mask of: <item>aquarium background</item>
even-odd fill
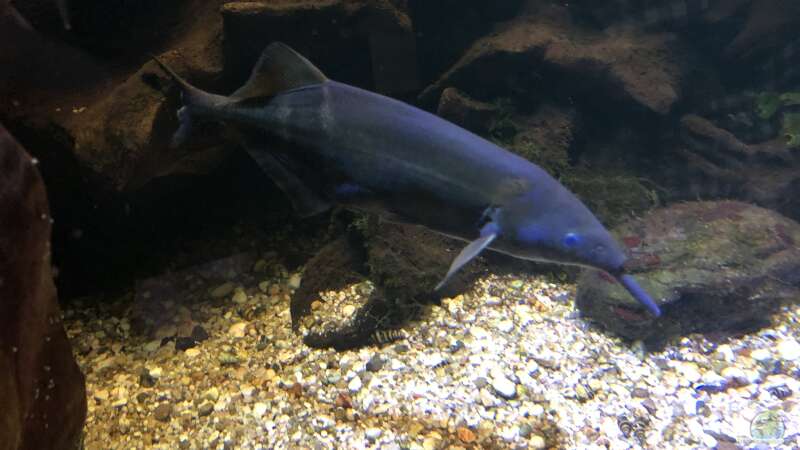
[[[572,1],[380,0],[167,1],[90,0],[66,2],[71,28],[65,29],[56,1],[0,1],[0,297],[0,396],[8,405],[0,415],[0,448],[174,449],[239,448],[617,448],[799,448],[800,352],[800,203],[800,3],[789,0]],[[662,317],[650,317],[604,272],[522,261],[488,251],[465,267],[440,296],[432,291],[464,244],[427,230],[340,208],[307,219],[294,214],[290,202],[219,123],[199,122],[185,146],[170,147],[181,102],[178,87],[150,58],[156,56],[197,87],[227,96],[244,83],[263,48],[275,41],[287,43],[334,80],[402,100],[447,119],[539,165],[577,195],[614,234],[630,256],[628,268],[662,306]]]

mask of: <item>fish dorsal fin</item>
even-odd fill
[[[248,81],[230,96],[239,100],[261,97],[269,97],[281,92],[309,85],[318,84],[328,80],[323,73],[304,57],[285,44],[276,41],[265,48],[255,66]]]

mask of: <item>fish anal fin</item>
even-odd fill
[[[284,91],[321,83],[328,80],[322,72],[304,57],[285,44],[276,42],[267,46],[259,58],[247,82],[230,96],[238,100],[244,100],[252,98],[270,97]]]
[[[464,247],[457,257],[453,261],[447,273],[444,278],[434,289],[438,291],[448,282],[457,271],[477,256],[494,241],[498,234],[498,226],[493,222],[488,222],[481,230],[481,236]]]

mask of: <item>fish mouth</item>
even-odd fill
[[[652,298],[638,283],[630,274],[624,273],[622,270],[615,273],[611,273],[617,280],[631,295],[635,299],[650,312],[653,317],[661,317],[661,311],[657,303]]]

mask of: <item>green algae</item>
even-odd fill
[[[800,92],[784,92],[779,97],[781,102],[783,106],[791,106],[800,105]]]
[[[756,112],[761,119],[769,119],[775,115],[781,107],[782,103],[780,95],[773,92],[762,92],[756,96],[755,103]]]
[[[782,132],[788,146],[794,148],[800,148],[800,113],[785,113],[783,116],[782,125],[783,127]]]

